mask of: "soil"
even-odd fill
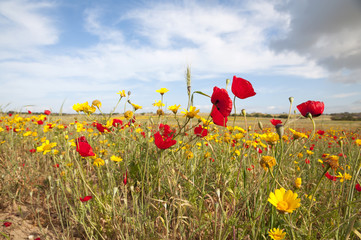
[[[22,240],[26,239],[31,240],[39,239],[44,240],[48,239],[49,240],[54,240],[59,239],[55,233],[51,230],[47,228],[39,228],[39,224],[37,224],[31,219],[31,214],[26,206],[9,207],[5,209],[0,209],[0,224],[1,222],[0,231],[0,239],[17,240]],[[11,223],[11,225],[7,227],[5,226],[5,222]]]

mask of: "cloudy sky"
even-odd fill
[[[163,100],[167,105],[180,104],[186,108],[187,96],[185,77],[186,68],[190,65],[192,76],[192,90],[211,94],[214,86],[225,88],[226,78],[232,79],[234,75],[249,80],[253,85],[257,95],[244,100],[236,100],[237,109],[245,108],[249,112],[280,113],[288,111],[290,95],[294,97],[296,105],[308,100],[324,101],[326,113],[343,112],[361,112],[361,0],[299,0],[295,1],[269,0],[200,0],[140,0],[136,1],[108,0],[84,0],[80,1],[62,0],[0,0],[0,105],[3,110],[23,110],[42,111],[46,108],[58,113],[63,103],[63,112],[73,113],[72,104],[99,99],[103,104],[103,110],[107,112],[113,109],[119,97],[116,93],[121,90],[131,91],[131,101],[142,106],[145,112],[156,111],[152,104],[160,95],[154,91],[163,87],[170,89]],[[202,112],[209,112],[211,105],[209,99],[198,94],[193,101]],[[123,112],[123,101],[117,112]]]

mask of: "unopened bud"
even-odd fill
[[[132,95],[131,94],[131,91],[128,91],[128,96]]]
[[[230,85],[230,79],[226,79],[226,88],[227,90],[229,83]]]
[[[289,97],[289,102],[292,104],[294,100],[294,98],[293,97]]]
[[[258,121],[258,127],[261,129],[259,130],[263,130],[263,126],[262,122]]]
[[[279,136],[280,140],[283,136],[284,134],[284,126],[282,124],[278,124],[274,127],[276,127],[276,131]]]
[[[241,110],[243,116],[246,116],[246,110],[244,109]]]

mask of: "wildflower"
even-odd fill
[[[339,172],[338,171],[338,176],[335,177],[340,178],[340,182],[344,182],[346,180],[351,180],[352,176],[350,174],[346,173],[344,175]]]
[[[28,114],[32,114],[33,113],[29,110],[28,109]]]
[[[300,178],[296,178],[295,182],[295,186],[296,188],[300,188],[302,183],[302,179]]]
[[[339,159],[339,157],[335,155],[328,155],[325,160],[324,162],[329,165],[332,169],[336,171],[338,169],[339,165],[338,161]]]
[[[228,118],[222,115],[219,111],[214,105],[212,108],[211,115],[213,122],[217,125],[225,127],[227,126],[226,123],[227,125]]]
[[[134,107],[134,111],[139,110],[137,109],[142,109],[142,106],[132,103],[131,105]]]
[[[283,188],[279,189],[275,189],[275,193],[271,192],[268,199],[269,202],[276,207],[277,210],[281,213],[291,213],[300,206],[300,199],[296,197],[298,197],[297,193],[294,193],[290,190],[287,191]]]
[[[245,99],[253,96],[257,94],[254,91],[252,84],[248,81],[242,78],[238,78],[235,76],[233,76],[233,79],[231,89],[232,93],[237,97],[241,99]]]
[[[112,125],[113,127],[117,127],[123,125],[123,124],[122,120],[118,119],[113,119],[112,121]]]
[[[104,160],[100,158],[96,158],[93,163],[94,166],[103,166],[105,164]]]
[[[186,109],[184,109],[185,111],[181,113],[184,113],[186,117],[191,118],[193,118],[197,116],[197,115],[200,110],[196,110],[196,107],[192,106],[191,105],[188,112]]]
[[[293,129],[289,128],[289,130],[293,133],[293,137],[295,140],[301,138],[308,138],[308,136],[306,134],[298,132]]]
[[[154,141],[156,145],[159,149],[166,149],[176,144],[178,142],[172,138],[173,135],[169,136],[162,136],[159,131],[154,134]]]
[[[297,107],[301,114],[305,117],[307,117],[308,114],[311,114],[313,118],[314,117],[320,116],[323,113],[324,109],[324,104],[323,102],[315,101],[308,101],[298,105]]]
[[[358,146],[361,146],[361,139],[356,139],[355,142]]]
[[[177,112],[180,107],[180,105],[175,105],[177,104],[170,106],[167,108],[175,114],[177,114]]]
[[[276,126],[283,123],[282,122],[281,120],[271,119],[270,121],[272,125]]]
[[[80,201],[85,202],[86,202],[92,199],[92,196],[86,196],[83,198],[80,197]]]
[[[277,165],[276,164],[276,159],[274,157],[270,156],[262,156],[260,163],[261,167],[266,171],[268,171],[268,169],[272,170],[273,166]]]
[[[333,181],[337,181],[337,177],[335,176],[330,175],[328,172],[324,175],[327,177],[327,178]]]
[[[80,137],[76,140],[76,150],[82,157],[95,156],[95,155],[92,148],[87,141],[84,136]]]
[[[29,152],[31,153],[35,153],[36,151],[36,149],[30,149]]]
[[[3,226],[7,227],[11,226],[12,223],[10,222],[5,222],[4,221]]]
[[[110,132],[110,130],[106,127],[99,123],[96,123],[96,127],[98,130],[98,131],[103,133],[106,132]]]
[[[360,184],[356,184],[355,187],[356,191],[361,192],[361,185]]]
[[[46,140],[41,146],[37,147],[37,152],[43,152],[44,155],[52,150],[52,148],[56,146],[58,144],[54,142],[55,143],[50,143],[49,140]]]
[[[322,135],[324,135],[325,132],[321,130],[319,130],[318,129],[317,134]]]
[[[76,104],[74,104],[72,108],[74,109],[72,110],[76,110],[74,111],[78,112],[82,111],[82,106],[78,103]]]
[[[315,153],[309,150],[306,150],[307,154],[309,155],[313,155]]]
[[[303,156],[303,154],[302,153],[298,153],[297,157],[300,158],[304,157]]]
[[[163,116],[164,115],[164,111],[162,109],[158,109],[156,113],[157,113],[158,116]]]
[[[117,93],[118,95],[119,93],[120,97],[126,97],[125,90],[122,90]]]
[[[119,162],[123,160],[121,157],[118,157],[114,155],[112,155],[110,159],[111,160],[117,162]]]
[[[127,170],[125,174],[123,174],[123,182],[125,186],[127,183],[128,178],[127,177]]]
[[[161,94],[161,95],[165,95],[163,94],[169,91],[167,88],[162,88],[158,90],[155,91]]]
[[[283,240],[285,238],[286,234],[286,232],[283,232],[283,229],[280,230],[279,228],[274,228],[270,230],[269,229],[268,235],[274,240]]]
[[[260,138],[265,141],[270,145],[275,145],[279,139],[279,135],[273,132],[269,132],[271,133],[267,133],[260,135]]]
[[[49,110],[45,110],[44,113],[46,115],[50,115],[51,113],[51,111]]]
[[[194,156],[193,152],[189,151],[187,151],[187,153],[185,154],[187,154],[186,158],[189,159],[193,158]]]
[[[126,111],[125,113],[124,111],[124,116],[127,120],[128,119],[132,118],[133,114],[133,112],[131,111]]]
[[[101,103],[99,100],[95,100],[92,102],[92,106],[94,106],[98,108],[100,108],[102,104]]]
[[[221,89],[217,87],[214,87],[212,96],[211,97],[211,101],[213,104],[217,109],[224,117],[228,117],[230,114],[232,110],[232,101],[228,94],[227,90],[225,89]]]
[[[203,137],[207,136],[208,132],[209,131],[205,128],[204,128],[200,125],[194,129],[194,134],[198,136]]]
[[[157,101],[159,102],[155,101],[155,103],[153,103],[153,106],[160,107],[165,106],[164,102],[163,104],[161,100]]]

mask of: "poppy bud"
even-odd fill
[[[284,128],[282,124],[278,124],[274,127],[276,127],[276,131],[280,138],[282,138],[282,137],[284,134]]]
[[[230,79],[226,79],[226,89],[227,89],[230,82]]]
[[[244,109],[241,110],[243,116],[246,116],[246,110]]]
[[[263,131],[263,126],[262,122],[258,121],[258,125],[261,131],[262,129]]]
[[[293,97],[289,97],[289,102],[292,104],[294,100],[294,98]]]
[[[128,96],[132,95],[131,94],[131,91],[128,91]]]

